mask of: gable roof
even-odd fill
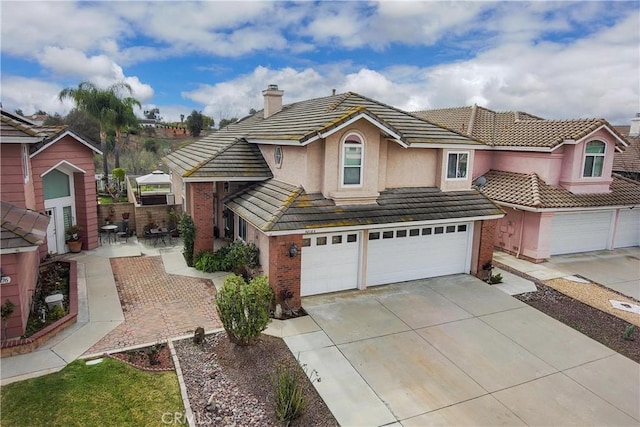
[[[35,250],[39,245],[43,244],[46,237],[46,232],[49,222],[49,217],[41,214],[37,212],[18,207],[3,200],[0,204],[1,209],[0,242],[0,248],[3,253],[13,253],[28,250]]]
[[[640,135],[633,136],[629,136],[630,126],[626,125],[627,126],[615,126],[616,130],[626,137],[629,145],[623,152],[616,152],[614,155],[613,170],[617,172],[623,172],[639,174],[640,172]]]
[[[5,143],[30,144],[29,152],[32,157],[65,136],[69,135],[98,154],[102,154],[99,144],[89,139],[70,129],[66,126],[46,126],[40,125],[26,118],[1,109],[0,124],[0,142]]]
[[[404,188],[389,189],[382,191],[375,204],[338,206],[331,200],[323,197],[320,193],[307,194],[302,187],[272,179],[267,181],[255,184],[225,199],[224,203],[230,209],[262,231],[271,234],[296,230],[327,229],[342,227],[371,227],[390,226],[411,222],[448,221],[503,217],[504,212],[490,200],[476,190],[448,192],[443,192],[434,187]]]
[[[303,146],[329,135],[356,120],[364,119],[375,125],[389,138],[406,147],[427,145],[435,147],[469,145],[483,148],[485,144],[457,132],[446,129],[406,112],[352,92],[302,101],[284,105],[281,111],[265,119],[260,111],[206,137],[168,155],[162,160],[184,177],[216,177],[241,176],[266,179],[272,176],[270,171],[259,150],[254,144],[282,144]]]
[[[589,118],[585,119],[555,120],[547,120],[528,113],[515,111],[505,112],[498,112],[476,105],[463,107],[418,111],[413,114],[473,137],[495,147],[519,147],[553,149],[568,141],[576,141],[590,134],[603,127],[615,137],[617,146],[624,147],[627,143],[622,135],[604,119]]]
[[[535,173],[528,174],[491,170],[485,175],[486,183],[481,189],[482,193],[498,203],[505,203],[533,209],[590,208],[594,207],[623,206],[635,206],[640,205],[640,183],[631,180],[614,174],[609,193],[575,194],[560,186],[552,186],[547,184]]]

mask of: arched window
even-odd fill
[[[363,161],[364,143],[360,136],[356,134],[348,134],[344,140],[343,144],[342,167],[342,186],[361,186],[363,178]]]
[[[601,177],[603,172],[605,153],[606,146],[604,142],[598,141],[591,141],[586,144],[583,177]]]

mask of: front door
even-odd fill
[[[229,239],[233,239],[234,237],[234,215],[233,211],[230,210],[225,208],[223,215],[225,220],[225,230],[224,237]]]

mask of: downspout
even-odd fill
[[[521,248],[523,239],[524,219],[526,212],[522,210],[522,217],[520,223],[520,232],[518,245],[518,249],[516,254],[516,258],[520,257]]]

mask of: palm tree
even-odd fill
[[[86,81],[80,83],[77,88],[67,88],[62,90],[59,94],[59,100],[72,99],[75,103],[78,109],[84,111],[98,120],[100,129],[100,142],[103,149],[103,164],[105,184],[108,184],[109,169],[107,159],[107,132],[109,128],[113,126],[119,111],[126,110],[122,106],[124,102],[121,97],[122,92],[134,93],[131,86],[123,82],[113,84],[105,89],[101,89],[91,82]],[[130,97],[129,105],[140,105],[138,101]]]
[[[136,99],[131,97],[128,97],[121,100],[114,108],[115,114],[113,118],[113,125],[115,129],[116,138],[115,153],[115,167],[119,169],[120,165],[119,151],[122,144],[122,131],[137,127],[139,122],[133,111],[133,106],[135,105],[141,108],[140,102]]]

